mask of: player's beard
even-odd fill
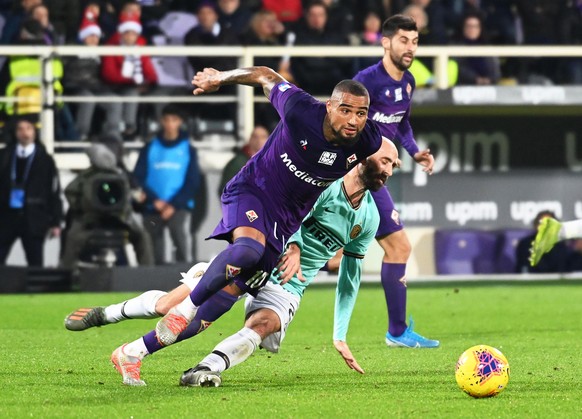
[[[410,54],[407,55],[411,58],[410,64],[405,64],[403,61],[406,54],[400,55],[402,56],[397,56],[392,53],[391,52],[390,57],[390,58],[392,62],[397,69],[401,71],[404,71],[410,68],[411,65],[414,60],[414,55]]]
[[[383,176],[376,162],[372,159],[368,159],[364,165],[362,165],[363,169],[360,174],[360,178],[366,189],[373,191],[377,191],[383,187],[388,177]]]
[[[344,127],[341,127],[338,131],[330,124],[331,130],[334,136],[332,143],[336,145],[345,147],[352,146],[357,143],[361,135],[361,131],[357,132],[353,137],[345,137],[341,132]]]

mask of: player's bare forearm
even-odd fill
[[[258,87],[262,87],[265,95],[269,98],[272,88],[277,84],[286,80],[282,76],[270,68],[262,66],[257,66],[255,67],[250,67],[221,72],[221,85],[240,84]]]
[[[212,68],[206,68],[202,71],[196,73],[192,80],[192,84],[195,86],[194,95],[198,95],[217,91],[221,86],[228,85],[239,84],[257,87],[262,87],[265,95],[269,98],[272,88],[280,82],[286,81],[282,76],[270,68],[262,66],[258,66],[224,71],[219,71]]]

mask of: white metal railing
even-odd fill
[[[49,60],[56,55],[61,57],[83,55],[117,55],[182,56],[231,56],[238,58],[240,67],[252,66],[255,57],[286,56],[366,57],[382,57],[383,51],[380,46],[340,46],[308,47],[304,46],[252,47],[233,46],[215,47],[171,46],[154,46],[132,47],[110,46],[89,47],[85,46],[0,46],[0,56],[21,55],[36,55],[44,60],[41,94],[43,109],[41,117],[42,127],[42,138],[49,151],[54,151],[53,106],[55,101],[52,85],[52,68]],[[434,57],[435,87],[439,89],[446,89],[448,85],[447,72],[447,61],[452,57],[484,56],[503,57],[582,57],[582,46],[419,46],[417,57]],[[215,97],[171,96],[122,98],[123,100],[139,102],[212,102],[237,101],[239,135],[243,138],[247,138],[252,128],[254,119],[253,106],[255,100],[252,89],[239,85],[236,97]],[[120,97],[91,97],[92,101],[120,100]],[[79,97],[63,96],[62,100],[73,102],[83,101]],[[0,96],[0,100],[8,101],[13,99]]]

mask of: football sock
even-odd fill
[[[254,331],[250,328],[244,327],[243,329],[219,343],[214,349],[212,353],[207,356],[198,364],[209,367],[211,371],[221,372],[243,362],[255,351],[262,341],[261,337]]]
[[[148,351],[143,338],[139,338],[139,339],[127,344],[123,350],[125,354],[132,356],[137,357],[141,360],[150,353]]]
[[[159,317],[159,315],[156,311],[155,308],[158,301],[161,297],[167,294],[166,292],[157,290],[150,290],[136,297],[121,303],[110,305],[105,308],[105,312],[106,320],[110,323],[116,323],[123,320],[132,319],[145,319]]]
[[[206,301],[197,311],[196,315],[185,331],[179,335],[176,342],[184,340],[194,336],[202,332],[225,313],[229,311],[232,306],[237,302],[239,298],[221,290]],[[143,340],[149,354],[153,354],[164,347],[158,341],[155,330],[154,330],[143,336]]]
[[[571,221],[563,222],[559,234],[559,239],[564,240],[578,238],[582,238],[582,220],[575,220]]]
[[[406,264],[398,263],[389,263],[383,262],[381,270],[381,282],[384,289],[385,296],[388,312],[388,322],[389,326],[388,330],[391,335],[396,337],[402,335],[407,328],[406,321],[406,312],[407,290],[405,279]]]
[[[228,284],[241,270],[250,268],[257,264],[264,254],[265,248],[262,244],[255,240],[246,237],[242,237],[236,240],[223,251],[211,262],[199,283],[189,296],[194,306],[198,307],[211,296]]]

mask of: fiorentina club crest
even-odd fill
[[[245,213],[247,217],[251,223],[257,219],[258,219],[258,216],[254,210],[250,210]]]
[[[406,87],[406,91],[409,98],[410,99],[411,97],[412,87],[410,83],[408,83]]]
[[[321,155],[319,159],[318,163],[323,164],[330,166],[334,163],[337,156],[338,155],[334,152],[324,151]]]
[[[300,141],[300,145],[303,150],[307,150],[308,141],[305,139],[301,140]]]
[[[390,98],[391,94],[390,93],[390,89],[388,88],[385,92],[385,96],[389,98]]]
[[[349,168],[350,165],[354,163],[357,159],[357,157],[355,153],[354,153],[346,159],[346,168]]]
[[[201,320],[200,323],[200,327],[198,331],[198,333],[199,333],[207,329],[207,328],[213,323],[205,320]]]
[[[240,274],[241,270],[241,268],[228,264],[226,266],[226,277],[227,279],[231,279],[235,277]]]

